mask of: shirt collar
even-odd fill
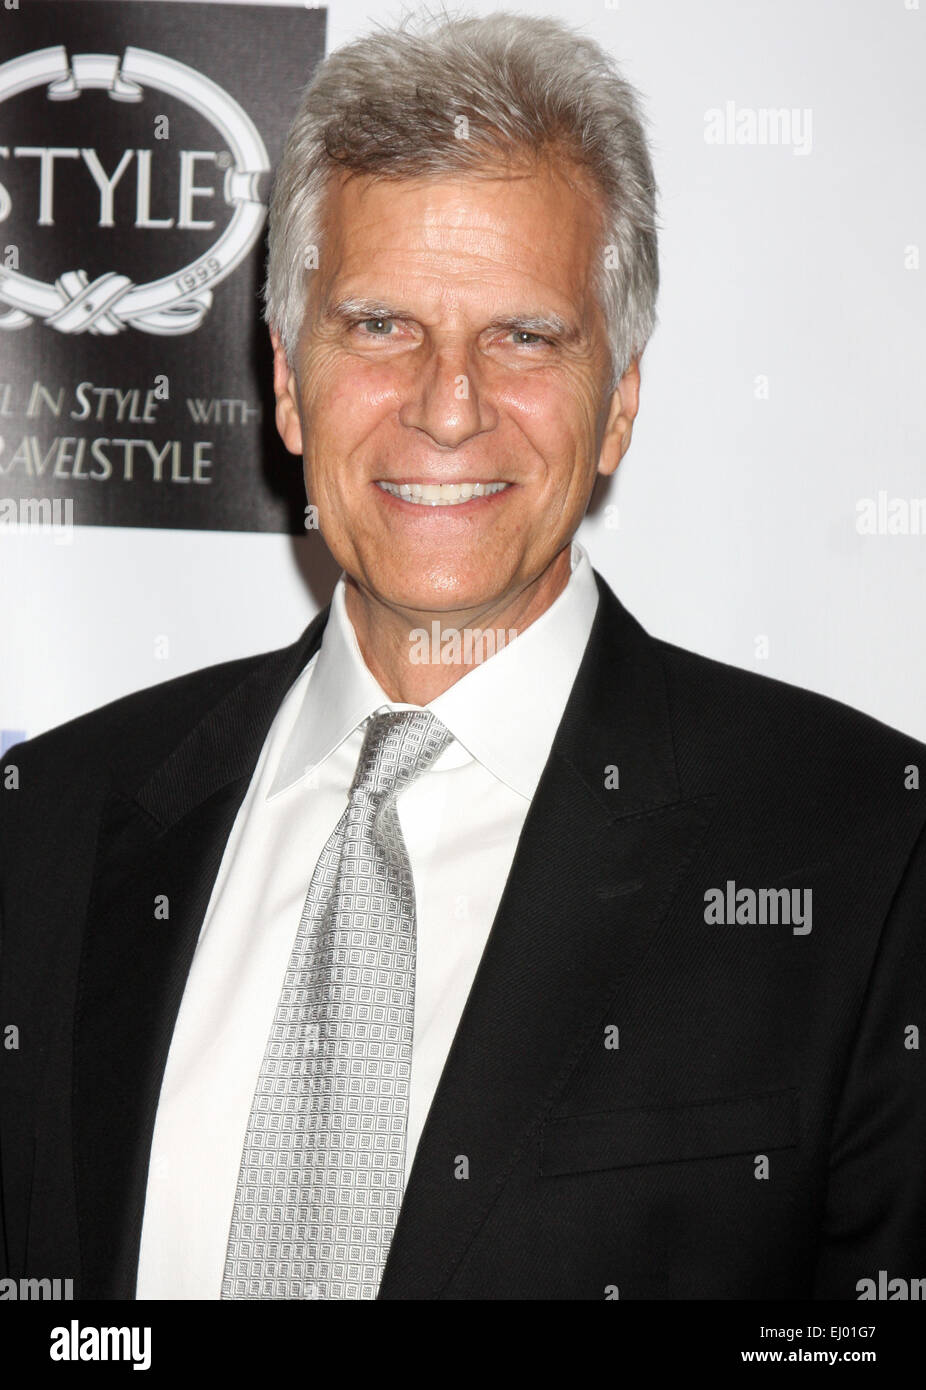
[[[577,542],[571,543],[571,575],[564,590],[534,623],[426,706],[442,721],[460,744],[492,774],[525,798],[533,797],[586,647],[598,603],[598,590],[588,555]],[[382,709],[396,710],[414,708],[391,701],[366,665],[346,609],[344,574],[336,585],[320,649],[313,659],[299,712],[283,750],[268,796],[273,796],[295,784],[325,760],[367,717]]]

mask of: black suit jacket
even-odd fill
[[[507,885],[416,1155],[379,1296],[384,1299],[802,1298],[854,1298],[861,1278],[926,1276],[926,1091],[915,1029],[926,1026],[926,793],[908,787],[910,764],[926,770],[926,747],[834,701],[691,654],[648,636],[598,576],[601,602],[586,653],[522,834]],[[0,1145],[4,1261],[11,1276],[75,1278],[78,1298],[133,1298],[152,1129],[172,1030],[223,849],[276,708],[322,637],[326,610],[290,649],[211,668],[133,695],[9,751],[20,785],[0,792],[2,893],[0,1025],[19,1028],[19,1048],[1,1050]],[[813,927],[705,922],[705,892],[727,886],[811,890]],[[168,895],[169,921],[154,916],[158,895]]]

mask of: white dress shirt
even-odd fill
[[[272,723],[228,841],[202,926],[174,1030],[160,1093],[150,1159],[137,1284],[138,1299],[219,1299],[243,1145],[258,1075],[313,870],[345,807],[363,740],[362,724],[373,712],[413,708],[390,701],[365,664],[346,607],[343,574],[334,592],[321,646],[287,693]],[[573,542],[570,581],[551,606],[528,628],[427,705],[455,737],[429,770],[402,791],[396,804],[413,874],[417,925],[415,1017],[405,1180],[493,922],[528,810],[581,662],[598,604],[597,586],[586,552]]]

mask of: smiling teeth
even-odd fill
[[[492,495],[505,489],[510,484],[500,481],[488,483],[434,484],[406,483],[399,484],[379,481],[377,486],[394,496],[415,504],[435,506],[455,505],[468,501],[472,498]]]

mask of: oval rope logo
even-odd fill
[[[151,334],[171,337],[197,330],[212,305],[214,287],[229,276],[249,253],[262,230],[267,211],[258,194],[260,176],[270,172],[268,152],[253,121],[223,88],[184,63],[141,48],[127,46],[123,55],[84,53],[69,58],[65,46],[57,45],[22,55],[0,66],[0,103],[34,87],[45,86],[48,101],[67,101],[89,88],[104,89],[115,102],[140,102],[147,87],[168,95],[192,107],[220,133],[230,154],[222,191],[225,203],[234,209],[230,221],[210,248],[172,274],[142,285],[117,272],[107,272],[91,280],[84,270],[66,270],[50,284],[0,265],[0,303],[9,307],[0,317],[0,329],[17,330],[39,319],[62,333],[116,334],[129,327]]]

